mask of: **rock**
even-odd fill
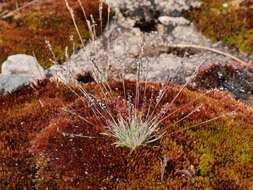
[[[191,44],[208,47],[213,47],[210,41],[198,32],[195,27],[190,21],[183,17],[183,13],[191,8],[200,6],[199,0],[188,0],[107,0],[115,10],[115,16],[111,23],[101,37],[89,43],[76,54],[72,55],[66,64],[53,66],[46,71],[55,79],[60,79],[66,83],[78,81],[78,76],[84,76],[91,73],[92,78],[99,82],[103,81],[107,78],[114,79],[126,79],[135,80],[138,68],[138,64],[141,64],[141,74],[140,79],[154,82],[169,81],[173,83],[182,84],[192,79],[192,76],[200,67],[210,63],[216,63],[223,65],[231,63],[231,59],[222,55],[193,48],[179,48],[172,45],[187,45]],[[222,52],[230,52],[222,46],[217,45]]]
[[[191,22],[183,17],[172,17],[166,16],[162,16],[157,19],[164,25],[166,26],[173,25],[171,26],[184,25],[189,25],[190,23]]]
[[[187,11],[193,8],[197,8],[200,7],[201,3],[199,0],[189,0],[191,1],[183,0],[154,0],[157,7],[157,9],[161,10],[161,13],[168,15],[175,16],[182,16],[182,13],[185,11]]]
[[[19,54],[15,55],[9,56],[7,60],[3,63],[2,68],[2,72],[0,75],[0,92],[12,92],[26,85],[28,85],[32,83],[36,83],[36,80],[41,80],[45,78],[46,77],[44,69],[39,65],[35,57],[23,54]]]
[[[6,75],[0,74],[0,93],[6,93],[6,92],[10,93],[15,91],[26,85],[28,85],[31,79],[29,76],[19,75]]]
[[[192,24],[188,26],[178,26],[172,31],[172,35],[175,37],[175,41],[176,43],[180,43],[195,44],[205,46],[211,46],[211,45],[208,39],[206,38],[198,32],[193,24]]]
[[[230,60],[219,55],[209,52],[194,51],[189,49],[183,50],[172,48],[167,44],[173,44],[177,38],[172,41],[163,38],[158,32],[146,33],[141,32],[138,28],[130,29],[118,26],[111,31],[109,29],[105,32],[104,37],[106,39],[101,38],[94,42],[90,43],[76,54],[72,56],[68,62],[62,65],[58,65],[51,67],[48,71],[54,78],[58,78],[66,82],[72,81],[77,78],[78,75],[82,75],[86,72],[93,73],[93,78],[98,78],[94,76],[94,70],[96,70],[93,64],[94,62],[98,68],[110,78],[117,79],[125,75],[125,79],[135,79],[136,75],[137,64],[140,60],[144,71],[141,77],[145,78],[149,81],[166,81],[169,79],[174,82],[179,83],[183,83],[187,77],[191,76],[200,63],[204,62],[209,63],[221,62],[224,63]],[[205,39],[202,44],[208,43]],[[109,45],[105,43],[109,40]],[[184,38],[187,40],[192,40],[190,39]],[[110,69],[106,70],[108,66]],[[146,72],[147,76],[144,75]]]
[[[193,0],[189,1],[185,0],[106,0],[106,2],[116,10],[116,16],[120,24],[125,23],[125,19],[131,19],[135,22],[134,26],[139,28],[145,32],[156,31],[157,26],[159,22],[158,18],[163,15],[166,15],[172,17],[183,17],[183,12],[200,6],[199,0]],[[181,23],[182,22],[182,18],[178,20]],[[173,20],[173,23],[178,22]]]
[[[166,44],[186,43],[204,45],[209,45],[208,40],[201,36],[190,23],[190,22],[179,14],[175,16],[174,11],[185,11],[196,5],[192,5],[193,1],[186,1],[160,0],[153,1],[151,0],[129,0],[111,1],[107,1],[117,10],[115,19],[111,21],[111,24],[103,34],[103,36],[95,41],[89,43],[75,55],[72,55],[68,62],[62,65],[53,66],[46,72],[54,78],[59,79],[67,83],[75,81],[79,75],[83,75],[90,72],[95,80],[100,77],[94,66],[94,62],[97,68],[103,73],[102,80],[107,77],[115,79],[124,77],[127,79],[135,79],[136,75],[137,63],[141,61],[142,66],[147,74],[146,79],[150,81],[166,81],[169,79],[174,82],[181,83],[194,72],[199,63],[204,62],[212,62],[221,61],[225,62],[228,60],[222,56],[207,52],[187,50],[182,50],[168,47]],[[172,30],[168,30],[167,24],[173,25]],[[173,2],[176,6],[167,6]],[[171,16],[160,16],[162,15],[173,15]],[[165,44],[165,48],[161,44]]]
[[[38,63],[36,58],[32,56],[23,54],[19,54],[15,55],[9,56],[7,60],[3,63],[2,68],[2,74],[5,75],[20,75],[29,76],[34,79],[41,79],[45,78],[45,74],[44,70]]]
[[[253,69],[249,67],[238,65],[240,64],[219,65],[221,64],[209,64],[211,65],[206,65],[204,68],[200,69],[195,78],[194,77],[195,88],[200,89],[220,89],[231,92],[237,99],[241,99],[245,100],[252,101],[253,85]]]
[[[192,8],[196,8],[200,6],[201,4],[199,0],[189,0],[191,1],[183,0],[106,0],[105,2],[107,3],[114,8],[120,9],[121,10],[130,14],[136,14],[138,9],[146,7],[151,9],[152,10],[153,7],[153,12],[158,11],[161,13],[167,13],[173,14],[173,12],[179,12],[186,11]],[[140,13],[141,12],[137,13],[140,14]]]

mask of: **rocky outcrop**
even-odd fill
[[[211,52],[198,50],[191,48],[176,48],[170,47],[170,45],[183,44],[191,44],[200,45],[208,47],[222,48],[224,51],[228,51],[219,44],[211,44],[209,40],[202,36],[189,21],[184,17],[184,12],[201,5],[198,1],[185,1],[187,0],[176,1],[172,0],[168,1],[159,0],[131,1],[112,1],[108,0],[107,3],[111,5],[115,10],[116,14],[110,25],[101,37],[95,41],[90,42],[88,45],[72,56],[68,62],[61,66],[53,66],[48,71],[49,75],[61,79],[66,82],[76,80],[78,75],[84,75],[91,72],[94,78],[102,77],[98,80],[103,80],[107,77],[112,78],[117,78],[136,79],[136,69],[141,65],[142,71],[141,78],[150,81],[172,81],[176,83],[183,83],[202,65],[212,63],[226,64],[230,62],[229,58]]]

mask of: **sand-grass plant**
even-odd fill
[[[162,136],[156,135],[159,134],[159,126],[155,121],[152,125],[147,121],[137,116],[135,116],[132,118],[125,119],[121,116],[120,115],[118,119],[117,117],[117,123],[111,122],[108,123],[108,128],[107,126],[108,131],[104,134],[114,138],[115,140],[114,144],[118,147],[126,147],[134,151],[137,147],[151,143],[159,139]]]

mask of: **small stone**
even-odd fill
[[[10,93],[26,85],[28,85],[29,81],[31,78],[27,76],[10,75],[4,75],[0,74],[0,93],[6,93],[6,92]]]
[[[29,76],[33,78],[34,79],[41,79],[45,78],[45,74],[44,70],[38,63],[36,58],[32,56],[23,54],[16,54],[18,55],[13,55],[8,57],[6,61],[3,63],[2,68],[2,74],[5,75],[18,75]]]
[[[15,91],[24,86],[32,84],[36,84],[36,80],[40,80],[45,78],[45,74],[44,70],[38,63],[35,57],[23,54],[19,54],[17,55],[9,56],[7,60],[3,63],[2,68],[2,72],[0,75],[0,92],[3,93],[9,92],[10,93]]]
[[[173,25],[171,26],[185,25],[189,25],[190,23],[191,22],[183,17],[172,17],[166,16],[162,16],[157,19],[161,22],[159,23],[161,23],[166,26]]]

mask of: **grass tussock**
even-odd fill
[[[123,117],[119,116],[119,117],[116,122],[117,123],[111,122],[109,124],[107,133],[104,133],[104,134],[114,138],[116,142],[114,144],[118,147],[126,147],[134,151],[137,147],[149,144],[150,143],[157,141],[160,137],[157,135],[159,132],[158,124],[155,121],[152,125],[151,123],[150,125],[148,121],[143,121],[140,117],[136,116],[132,118],[125,120]]]

